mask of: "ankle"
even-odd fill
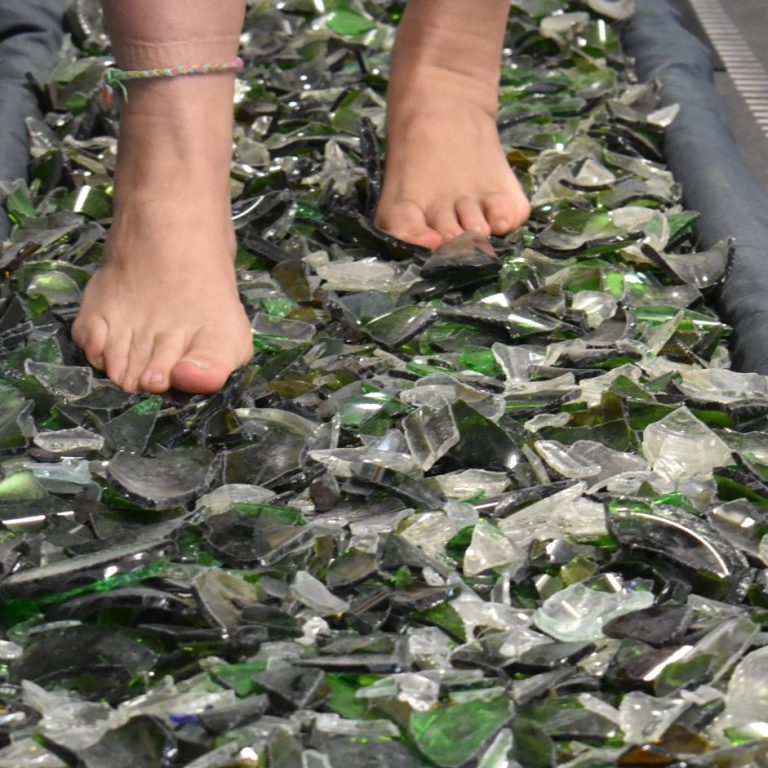
[[[483,0],[482,12],[467,14],[466,0],[410,0],[400,25],[392,58],[393,73],[400,69],[430,67],[452,72],[457,76],[473,82],[486,82],[497,86],[500,75],[501,54],[509,9],[509,0]]]
[[[401,120],[431,116],[444,119],[453,119],[458,115],[479,110],[495,123],[498,108],[499,92],[498,81],[491,78],[477,77],[435,64],[421,63],[414,67],[404,69],[393,73],[388,90],[388,119]]]
[[[163,223],[156,218],[168,219],[168,227],[175,227],[171,219],[182,218],[189,227],[191,217],[201,222],[214,220],[225,221],[231,229],[230,149],[217,148],[176,134],[171,130],[160,132],[152,130],[136,132],[133,124],[130,131],[121,133],[118,149],[118,158],[115,172],[114,201],[117,220],[129,211],[132,218],[140,217],[143,226],[157,227]]]
[[[234,76],[230,71],[207,74],[183,76],[172,78],[154,78],[126,83],[128,98],[122,109],[120,122],[122,135],[125,126],[130,130],[134,125],[142,131],[151,133],[156,140],[166,137],[166,143],[173,142],[182,146],[197,142],[214,147],[225,147],[231,153],[234,86]]]
[[[144,88],[133,88],[121,114],[116,179],[117,187],[145,185],[154,188],[185,186],[206,197],[208,192],[228,197],[232,147],[232,105],[231,92],[221,94],[207,84],[155,83],[140,83]]]
[[[441,107],[441,111],[458,110],[460,105],[478,106],[495,119],[498,105],[500,72],[500,57],[491,59],[484,56],[476,56],[477,40],[473,38],[458,45],[456,33],[437,32],[427,35],[420,32],[400,36],[393,55],[388,93],[389,108],[412,105],[417,111],[423,111],[424,106],[431,109]],[[446,53],[446,48],[451,49],[450,41],[457,55],[453,57]]]
[[[189,189],[188,197],[193,193],[207,198],[211,194],[228,197],[231,160],[231,145],[217,146],[215,142],[207,143],[204,137],[181,135],[174,132],[171,125],[166,131],[159,132],[155,130],[137,131],[133,125],[130,131],[122,131],[118,146],[118,155],[115,176],[116,186],[144,186],[151,189]]]

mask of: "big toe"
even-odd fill
[[[406,200],[390,206],[380,204],[376,219],[376,225],[401,240],[433,250],[439,247],[443,243],[443,238],[437,230],[429,226],[426,219],[425,211],[414,202]]]
[[[515,188],[510,191],[489,194],[483,200],[483,207],[487,221],[494,235],[503,236],[522,225],[528,218],[530,214],[530,203],[520,188]]]
[[[252,353],[251,343],[233,345],[228,348],[221,344],[221,340],[210,334],[203,332],[196,336],[188,350],[170,370],[170,383],[175,389],[194,394],[209,394],[219,391],[224,385],[229,377],[235,370],[249,361]]]
[[[76,345],[82,350],[90,364],[98,370],[104,370],[106,365],[105,358],[105,350],[109,333],[109,325],[105,319],[99,316],[86,319],[79,315],[72,326],[72,338]]]

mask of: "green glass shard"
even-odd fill
[[[266,670],[267,666],[265,660],[247,663],[235,664],[221,664],[210,667],[208,673],[213,680],[235,691],[238,696],[244,698],[261,689],[252,679],[255,675]]]
[[[511,718],[510,705],[506,697],[500,697],[489,701],[478,700],[460,704],[441,705],[438,709],[427,712],[413,712],[409,722],[409,732],[419,750],[436,765],[446,768],[458,768],[478,753],[488,740],[500,730]]]
[[[351,9],[343,7],[332,11],[326,16],[326,24],[333,31],[342,36],[357,36],[369,31],[375,27],[375,22],[371,19],[358,12]]]

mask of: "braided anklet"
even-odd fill
[[[183,65],[175,67],[144,70],[125,70],[114,67],[109,67],[102,73],[100,97],[107,106],[112,106],[115,87],[119,89],[125,101],[129,98],[125,81],[160,78],[172,78],[190,75],[202,75],[242,69],[244,62],[240,57],[236,57],[231,60],[216,64],[201,64]]]

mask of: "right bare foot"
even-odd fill
[[[80,311],[73,327],[73,339],[83,348],[90,363],[128,392],[164,392],[172,386],[183,391],[205,394],[219,390],[233,370],[249,361],[252,355],[252,337],[249,323],[239,299],[235,279],[231,228],[226,228],[227,215],[212,215],[221,202],[206,201],[204,190],[199,190],[195,202],[182,207],[172,204],[182,191],[178,189],[153,199],[151,192],[145,203],[136,200],[122,208],[111,230],[104,262],[86,286]]]
[[[231,144],[231,75],[216,74],[134,84],[122,115],[118,167],[116,171],[115,218],[109,235],[103,263],[86,286],[80,312],[73,326],[73,338],[92,364],[126,391],[161,393],[172,387],[192,393],[211,393],[220,389],[230,374],[253,356],[251,327],[238,296],[234,265],[235,243],[229,204],[229,175]]]

